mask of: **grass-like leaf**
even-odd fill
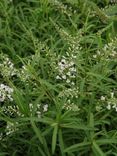
[[[107,156],[105,154],[94,140],[93,142],[92,149],[94,153],[98,156],[98,155],[103,156]]]
[[[55,152],[57,142],[58,128],[58,124],[55,124],[52,137],[52,154],[56,153]]]
[[[86,147],[91,145],[91,143],[89,142],[83,142],[81,143],[75,144],[65,149],[64,152],[69,152],[67,153],[71,152],[75,152],[79,150],[77,149],[80,147],[85,147],[86,145]]]

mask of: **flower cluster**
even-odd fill
[[[13,117],[15,116],[24,117],[24,114],[20,112],[19,108],[17,107],[19,106],[14,105],[11,105],[7,106],[3,106],[1,107],[1,111],[8,116]],[[48,104],[40,105],[42,104],[37,104],[36,107],[31,103],[29,105],[30,114],[31,116],[35,116],[35,115],[40,118],[43,113],[48,111]]]
[[[66,100],[63,105],[63,109],[74,111],[79,111],[79,107],[77,103],[78,95],[78,89],[76,83],[78,71],[77,64],[76,65],[77,56],[79,57],[81,54],[82,47],[81,47],[80,43],[82,36],[82,31],[80,30],[78,34],[76,36],[72,36],[67,32],[59,27],[59,26],[55,24],[55,26],[63,40],[66,41],[67,47],[67,49],[64,55],[65,56],[59,56],[61,57],[57,60],[60,60],[57,65],[59,65],[55,68],[58,70],[56,77],[57,80],[61,82],[65,82],[66,89],[60,92],[61,93],[57,96],[60,98],[62,98],[66,99]]]
[[[63,57],[60,61],[59,63],[58,61],[58,68],[57,66],[58,71],[58,75],[56,77],[57,80],[66,80],[64,81],[68,84],[75,85],[76,71],[75,63],[71,60],[70,60],[65,57]]]
[[[29,104],[30,114],[31,116],[36,115],[37,115],[38,119],[39,118],[41,117],[41,113],[40,109],[41,105],[39,104],[37,104],[36,109],[32,103]]]
[[[108,110],[115,109],[116,113],[117,111],[117,99],[114,95],[114,92],[112,92],[111,95],[110,99],[109,97],[107,101],[107,106],[106,107]]]
[[[5,55],[1,54],[0,57],[1,61],[0,66],[1,71],[0,69],[0,74],[4,77],[11,78],[13,76],[18,74],[18,72],[16,68],[15,69],[14,65],[8,57],[8,56],[4,54]]]
[[[7,122],[7,125],[5,130],[6,134],[6,135],[10,135],[17,131],[19,129],[17,128],[18,122],[13,123],[11,122]]]
[[[64,105],[63,104],[63,109],[68,110],[75,111],[79,111],[80,110],[78,104],[75,104],[77,103],[78,95],[79,92],[77,88],[73,86],[73,88],[68,88],[64,90],[59,93],[58,97],[62,99],[62,98],[66,99]],[[75,102],[76,100],[76,103]]]
[[[2,84],[0,84],[0,102],[4,102],[6,100],[13,101],[12,95],[13,91],[13,89],[6,85]]]
[[[79,30],[78,34],[75,36],[73,36],[64,30],[60,28],[59,27],[59,26],[55,24],[55,26],[60,35],[65,42],[66,42],[67,48],[63,57],[62,55],[62,58],[58,59],[61,61],[58,63],[58,67],[59,65],[61,69],[61,67],[63,68],[65,67],[61,64],[70,64],[67,66],[71,66],[74,67],[70,69],[74,71],[70,71],[72,72],[76,72],[76,68],[77,64],[76,64],[78,57],[79,59],[82,54],[82,47],[80,43],[82,38],[82,30]]]
[[[26,61],[25,59],[25,63],[19,70],[19,72],[18,77],[19,77],[21,81],[25,82],[29,82],[30,80],[34,79],[34,77],[35,73],[37,77],[38,75],[40,76],[42,75],[42,71],[40,65],[42,61],[39,61],[43,59],[45,60],[45,57],[49,59],[51,61],[46,63],[44,61],[44,68],[47,64],[48,63],[53,69],[55,65],[55,53],[52,53],[52,52],[49,47],[44,43],[46,42],[40,42],[38,39],[34,38],[33,37],[33,41],[35,54],[30,55]],[[50,75],[50,71],[48,71],[49,73]]]
[[[63,106],[63,109],[67,110],[71,110],[71,111],[75,112],[80,110],[79,106],[76,104],[70,102],[72,101],[68,100]]]
[[[16,122],[7,122],[6,125],[5,130],[3,135],[2,131],[0,134],[0,141],[3,140],[5,134],[7,136],[11,135],[17,131],[19,130],[18,125],[20,123]]]
[[[76,55],[80,53],[78,52],[80,52],[82,48],[80,44],[80,43],[82,39],[82,32],[83,34],[82,29],[80,30],[79,31],[76,35],[77,36],[73,36],[63,29],[58,26],[58,25],[54,23],[55,27],[59,33],[62,38],[62,39],[66,41],[68,45],[68,49],[66,53],[68,56],[74,56],[76,59]]]
[[[62,98],[60,97],[72,98],[76,98],[77,99],[78,98],[78,94],[79,92],[78,88],[74,87],[73,88],[69,88],[65,89],[59,93],[58,97],[59,97]]]
[[[59,27],[59,26],[55,24],[55,26],[59,33],[62,38],[67,42],[68,46],[67,50],[66,51],[65,56],[62,56],[62,57],[58,63],[58,67],[59,73],[56,78],[58,79],[62,79],[66,80],[67,84],[68,83],[72,82],[69,80],[72,79],[76,78],[76,73],[77,71],[75,63],[77,56],[81,50],[82,49],[80,45],[80,37],[82,36],[80,31],[78,32],[80,32],[77,36],[73,37],[75,36],[72,36],[64,30],[60,28]],[[73,83],[74,85],[74,82]]]
[[[19,111],[18,107],[14,105],[12,105],[4,106],[6,105],[2,106],[2,113],[3,111],[5,115],[6,113],[6,115],[11,117],[16,116],[18,115],[19,117]]]
[[[99,110],[103,108],[104,107],[106,107],[107,110],[115,110],[117,113],[117,99],[114,92],[112,92],[111,91],[110,96],[101,96],[99,102],[100,100],[101,105],[96,106],[96,109]]]
[[[39,41],[39,39],[34,37],[33,36],[33,41],[35,53],[37,55],[31,55],[35,57],[35,56],[38,57],[40,56],[40,54],[44,53],[45,55],[45,53],[50,51],[49,47],[43,42]],[[32,57],[32,59],[33,59],[33,58]]]
[[[20,71],[19,74],[18,74],[20,79],[22,80],[20,81],[26,82],[30,79],[30,75],[28,69],[26,65],[23,65],[21,69],[20,67]]]
[[[12,62],[8,56],[4,54],[1,54],[0,57],[1,60],[0,67],[1,70],[0,73],[3,77],[12,78],[14,76],[16,76],[19,77],[24,83],[29,77],[28,71],[25,65],[21,66],[23,67],[19,69],[19,70],[15,68],[14,64]]]
[[[4,129],[4,133],[1,132],[0,135],[0,139],[1,141],[4,137],[4,135],[10,135],[18,130],[17,125],[20,123],[16,122],[12,122],[14,123],[8,121],[8,122],[5,123]],[[18,110],[16,106],[10,106],[12,105],[6,106],[3,105],[0,110],[0,112],[2,112],[6,115],[10,117],[15,117],[18,112]]]
[[[49,111],[48,110],[48,104],[44,104],[43,107],[41,104],[37,104],[36,108],[31,102],[29,105],[30,112],[32,117],[34,115],[36,115],[39,119],[41,117],[42,113]]]
[[[50,2],[54,7],[55,8],[57,9],[55,10],[59,10],[63,13],[69,16],[71,16],[72,10],[73,10],[72,7],[68,7],[68,6],[57,0],[49,0]],[[75,12],[74,11],[74,13],[75,13]]]
[[[112,39],[110,43],[104,45],[104,47],[100,50],[97,51],[96,54],[93,55],[93,58],[97,58],[95,59],[99,58],[103,61],[106,60],[104,61],[116,60],[117,58],[116,59],[117,53],[117,45],[116,47],[117,43],[117,38],[113,38],[115,39]]]

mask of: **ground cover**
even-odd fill
[[[116,31],[117,27],[116,22],[116,1],[78,0],[1,0],[0,3],[0,156],[19,156],[21,155],[30,156],[117,156],[117,44]]]

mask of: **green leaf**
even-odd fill
[[[80,147],[89,146],[91,145],[91,142],[81,142],[83,143],[79,143],[71,146],[65,149],[64,152],[73,152],[78,151],[79,146]]]
[[[42,138],[41,132],[39,128],[38,129],[36,125],[33,120],[32,122],[31,120],[31,123],[32,127],[38,138],[42,145],[44,143],[43,136]]]
[[[61,124],[60,126],[64,128],[76,129],[81,130],[94,130],[92,128],[86,125],[87,126],[80,124],[75,123],[71,124],[73,123],[70,123],[66,124]]]
[[[38,146],[38,149],[41,154],[41,156],[46,156],[46,155],[42,149]]]
[[[45,129],[46,130],[42,132],[42,135],[45,136],[49,134],[50,134],[53,129],[53,127],[50,127],[49,125],[49,127]]]
[[[9,153],[4,152],[0,152],[0,156],[5,156]]]
[[[13,95],[13,97],[18,107],[22,113],[25,113],[25,107],[24,109],[25,105],[25,101],[23,96],[19,90],[15,87],[13,85],[15,92]]]
[[[59,143],[62,156],[65,156],[64,151],[64,143],[62,134],[62,130],[60,128],[59,131]]]
[[[58,125],[57,122],[54,126],[53,134],[52,139],[52,154],[56,153],[55,152],[56,145],[57,139]]]
[[[96,156],[106,156],[104,153],[95,141],[93,141],[92,149]]]
[[[98,139],[100,140],[96,140],[96,143],[100,145],[111,144],[117,144],[117,139]]]
[[[93,128],[92,129],[90,132],[90,138],[93,139],[94,135],[94,117],[93,113],[90,113],[89,122],[89,126]]]
[[[33,117],[27,117],[19,119],[18,120],[18,121],[22,120],[20,121],[29,121],[38,122],[49,125],[52,125],[54,121],[52,118],[49,118],[44,116],[43,118]]]

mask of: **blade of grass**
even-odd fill
[[[113,138],[115,139],[102,139],[96,140],[96,143],[99,145],[112,144],[117,144],[117,139]]]
[[[92,149],[94,153],[98,156],[107,156],[105,154],[94,140],[93,142]]]
[[[52,154],[56,153],[55,152],[57,140],[58,129],[58,125],[57,123],[54,127],[52,139]]]
[[[40,132],[39,127],[38,129],[34,121],[31,120],[31,124],[33,129],[37,136],[37,137],[41,143],[42,144],[44,144],[44,142],[43,138],[41,134],[41,130]]]
[[[91,145],[91,142],[81,142],[83,143],[79,143],[71,146],[65,149],[64,152],[73,152],[78,151],[79,146],[80,147],[89,146]]]
[[[59,129],[59,134],[58,132],[59,136],[58,134],[59,139],[59,143],[62,156],[65,156],[64,151],[64,143],[63,138],[62,131],[63,130]]]

